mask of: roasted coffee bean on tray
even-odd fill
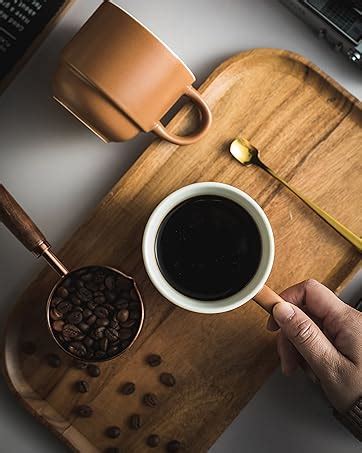
[[[171,440],[171,441],[167,443],[166,448],[167,452],[170,453],[175,453],[180,451],[181,449],[181,442],[180,442],[177,440]]]
[[[160,382],[166,386],[171,387],[172,387],[176,384],[176,380],[174,376],[170,373],[169,373],[163,372],[165,373],[161,373],[160,378]]]
[[[126,382],[121,388],[121,393],[125,395],[129,395],[134,393],[136,388],[135,384],[132,382]]]
[[[96,377],[100,376],[101,372],[99,367],[96,365],[91,364],[87,366],[87,370],[88,374],[92,377]]]
[[[121,431],[119,427],[117,426],[112,426],[106,429],[106,435],[109,437],[114,439],[119,437],[121,433]]]
[[[76,382],[76,388],[78,392],[83,393],[87,393],[89,390],[89,385],[87,381],[81,380]]]
[[[157,354],[149,354],[151,355],[147,356],[146,361],[150,367],[156,367],[160,365],[162,361],[161,356]]]
[[[133,430],[138,430],[142,425],[142,420],[140,415],[138,414],[132,414],[129,420],[129,427]]]
[[[146,442],[149,447],[153,448],[157,447],[160,443],[160,437],[156,434],[152,434],[148,436]]]
[[[87,418],[92,416],[93,415],[93,411],[91,407],[87,405],[81,405],[77,407],[77,411],[78,415],[84,418]]]
[[[49,366],[53,368],[57,368],[61,366],[61,361],[60,357],[57,354],[51,353],[46,356],[46,359]]]
[[[49,317],[51,328],[56,339],[64,349],[76,357],[85,361],[100,361],[108,359],[119,354],[130,345],[138,332],[142,318],[142,305],[132,279],[125,277],[110,269],[97,267],[88,267],[73,272],[63,280],[56,290],[50,303]]]
[[[143,399],[143,403],[147,406],[151,408],[155,408],[158,404],[158,400],[157,395],[156,395],[153,393],[148,393],[144,395]]]

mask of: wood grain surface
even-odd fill
[[[146,314],[144,328],[138,340],[126,356],[101,365],[102,375],[97,379],[86,378],[90,383],[90,393],[82,395],[73,391],[74,382],[87,374],[73,368],[64,356],[61,368],[53,369],[46,366],[45,353],[57,350],[46,329],[45,306],[47,295],[58,277],[47,268],[29,286],[14,307],[5,336],[2,367],[10,387],[27,409],[75,451],[98,452],[109,446],[120,446],[123,452],[146,452],[145,439],[149,433],[158,433],[162,439],[159,451],[165,451],[165,443],[174,438],[181,440],[187,451],[200,453],[206,451],[268,378],[278,363],[274,335],[265,330],[266,313],[252,301],[231,312],[218,315],[200,315],[176,308],[160,296],[147,278],[141,256],[141,242],[144,227],[151,212],[164,197],[177,188],[198,181],[218,181],[231,184],[247,192],[265,209],[274,230],[276,245],[275,265],[268,284],[277,291],[311,276],[335,289],[355,271],[359,264],[359,256],[352,246],[343,239],[291,194],[259,169],[242,167],[229,155],[228,146],[233,138],[242,134],[260,149],[262,158],[284,178],[359,235],[361,231],[361,202],[360,155],[362,139],[360,106],[356,99],[305,59],[286,51],[259,49],[242,53],[228,60],[213,72],[201,89],[213,112],[214,121],[211,130],[202,141],[184,148],[156,140],[121,179],[58,254],[70,269],[88,264],[106,264],[120,269],[135,278],[144,299]],[[187,105],[171,123],[171,129],[178,133],[189,131],[196,123],[195,112]],[[142,394],[153,390],[160,398],[160,406],[155,409],[144,408],[141,402]],[[144,426],[137,433],[128,429],[126,420],[134,412],[142,413]],[[178,383],[172,390],[163,386],[157,381],[161,370],[175,374]],[[83,420],[74,414],[74,407],[81,403],[90,404],[94,410],[93,418]],[[118,392],[121,384],[130,380],[136,383],[138,392],[126,398]],[[164,362],[158,369],[144,364],[146,354],[160,353]],[[23,340],[33,340],[38,348],[35,354],[26,357],[19,346]],[[118,440],[107,439],[103,431],[110,425],[119,425],[123,432]]]

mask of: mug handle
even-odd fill
[[[262,289],[253,297],[253,300],[259,305],[266,311],[270,314],[272,315],[273,309],[276,304],[280,302],[285,302],[285,300],[283,299],[276,293],[270,288],[266,285],[264,285]]]
[[[179,145],[188,145],[193,143],[199,140],[207,131],[211,127],[212,117],[210,109],[199,93],[195,88],[191,86],[187,86],[184,94],[190,98],[197,106],[200,112],[201,116],[201,123],[199,129],[193,133],[187,136],[179,136],[168,131],[167,130],[160,121],[157,122],[152,130],[156,134],[160,137],[172,143]]]

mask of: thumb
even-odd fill
[[[273,309],[273,315],[274,319],[280,327],[282,332],[295,347],[304,358],[318,378],[322,379],[334,372],[339,365],[341,360],[341,356],[337,350],[314,322],[300,309],[296,306],[287,302],[280,302],[275,305]]]

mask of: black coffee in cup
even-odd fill
[[[194,197],[186,200],[177,206],[165,217],[158,230],[156,245],[156,254],[159,267],[165,279],[179,292],[191,298],[202,300],[219,300],[235,294],[249,283],[257,271],[261,257],[261,238],[257,225],[249,213],[238,204],[224,197],[209,195]]]

